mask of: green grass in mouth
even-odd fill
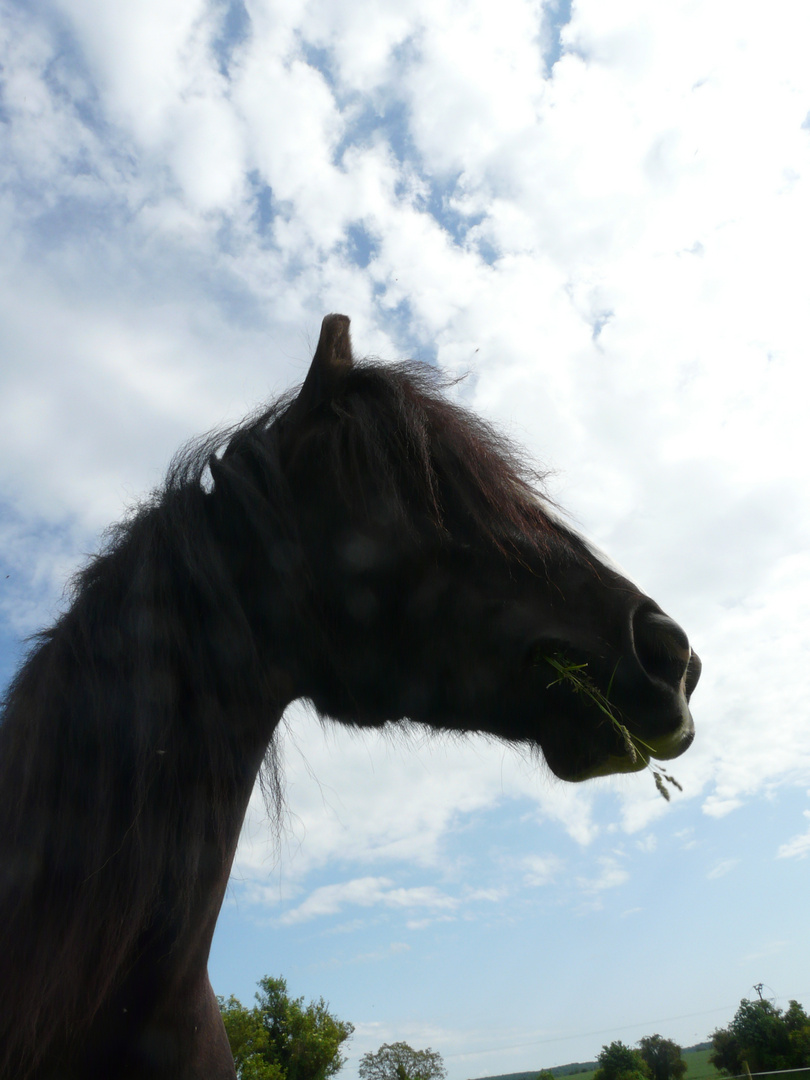
[[[615,674],[615,668],[605,693],[602,692],[587,672],[587,663],[574,663],[559,652],[550,656],[540,655],[536,663],[541,660],[550,666],[558,675],[547,686],[565,685],[571,688],[573,692],[587,698],[610,722],[621,738],[630,761],[635,764],[641,757],[645,762],[645,767],[651,771],[658,792],[667,802],[671,799],[666,783],[682,791],[681,785],[674,777],[651,765],[653,750],[637,736],[633,735],[622,721],[620,712],[609,700]]]

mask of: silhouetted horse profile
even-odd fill
[[[216,1080],[234,1077],[234,1066],[206,969],[209,949],[249,796],[282,712],[293,699],[308,698],[322,715],[363,728],[410,717],[440,730],[483,732],[541,749],[552,771],[568,781],[643,767],[649,755],[671,759],[688,747],[694,733],[687,703],[700,669],[681,628],[562,523],[534,487],[535,478],[491,428],[439,395],[435,374],[420,365],[385,366],[353,360],[346,316],[327,316],[304,387],[226,435],[202,442],[176,459],[162,491],[110,535],[105,549],[77,578],[72,606],[40,640],[8,691],[0,742],[0,1077],[58,1080]],[[587,667],[588,685],[600,693],[577,693],[547,662],[559,656]],[[616,724],[600,706],[607,697]]]

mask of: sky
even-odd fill
[[[231,422],[303,379],[325,312],[349,314],[357,354],[420,360],[466,378],[454,392],[550,468],[549,490],[583,530],[686,629],[705,666],[693,703],[696,743],[671,769],[684,789],[665,804],[647,772],[567,786],[518,752],[482,738],[447,744],[419,730],[405,738],[350,734],[292,705],[279,733],[286,783],[286,807],[277,828],[254,796],[211,954],[213,988],[249,1004],[262,975],[284,975],[292,995],[326,999],[335,1015],[356,1025],[342,1077],[355,1078],[360,1055],[398,1039],[442,1053],[451,1080],[592,1060],[614,1038],[629,1043],[656,1032],[690,1046],[725,1024],[758,982],[778,1004],[810,1000],[807,899],[810,883],[810,560],[808,315],[810,311],[810,7],[796,0],[757,5],[720,0],[498,0],[218,0],[0,0],[0,674],[10,678],[28,636],[63,610],[66,579],[98,545],[102,530],[157,485],[174,451],[193,435]]]

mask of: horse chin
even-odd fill
[[[626,754],[611,754],[597,763],[590,763],[584,767],[567,769],[557,766],[551,768],[558,778],[567,782],[578,783],[605,776],[642,771],[649,763],[649,756],[642,754],[638,754],[633,758]]]
[[[684,711],[681,722],[675,731],[663,736],[638,736],[633,741],[633,753],[628,753],[624,746],[617,750],[607,752],[599,759],[586,762],[565,763],[547,760],[558,779],[576,783],[605,776],[639,772],[657,761],[669,761],[681,755],[689,748],[694,738],[694,725],[688,708],[684,703]]]
[[[600,765],[589,771],[587,775],[581,777],[582,780],[612,775],[637,772],[642,770],[649,764],[650,758],[645,754],[638,752],[634,758],[627,755],[611,755]]]

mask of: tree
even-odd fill
[[[770,1069],[788,1068],[789,1048],[788,1031],[783,1020],[781,1010],[765,998],[754,1001],[743,1000],[731,1025],[732,1033],[737,1037],[743,1052],[743,1056],[752,1072],[761,1072]]]
[[[598,1067],[592,1080],[650,1080],[650,1071],[640,1051],[626,1046],[620,1041],[614,1041],[608,1046],[604,1046],[597,1059]]]
[[[640,1053],[648,1067],[652,1080],[681,1080],[688,1067],[687,1063],[683,1060],[681,1047],[673,1041],[664,1038],[657,1033],[651,1036],[642,1038],[639,1043]]]
[[[791,1001],[785,1013],[766,999],[751,1001],[743,999],[729,1027],[716,1030],[711,1036],[713,1047],[709,1060],[717,1069],[730,1075],[740,1074],[746,1065],[754,1073],[801,1067],[810,1064],[810,1018],[798,1002]]]
[[[727,1028],[725,1029],[718,1029],[710,1036],[713,1048],[708,1060],[719,1071],[731,1076],[736,1076],[743,1072],[741,1049],[737,1037]]]
[[[323,999],[305,1006],[303,997],[296,999],[289,998],[285,979],[266,976],[259,983],[260,991],[255,996],[258,1004],[250,1010],[232,996],[226,1001],[218,999],[229,1041],[236,1065],[239,1080],[329,1080],[346,1062],[339,1048],[351,1035],[354,1029],[351,1023],[340,1021],[330,1013]]]
[[[225,1003],[222,998],[218,999],[231,1049],[237,1069],[238,1080],[284,1080],[284,1074],[280,1065],[272,1059],[269,1035],[262,1021],[262,1017],[258,1008],[247,1009],[232,995]]]
[[[385,1044],[375,1053],[369,1052],[363,1055],[358,1070],[361,1080],[444,1080],[446,1072],[441,1055],[431,1049],[421,1050],[414,1050],[407,1043],[398,1042],[391,1044]]]
[[[795,1067],[800,1067],[810,1064],[810,1017],[796,1000],[790,1000],[788,1009],[784,1015],[785,1023],[787,1027],[790,1047],[790,1055]]]
[[[544,1069],[537,1076],[536,1080],[556,1080],[554,1075],[549,1069]]]

